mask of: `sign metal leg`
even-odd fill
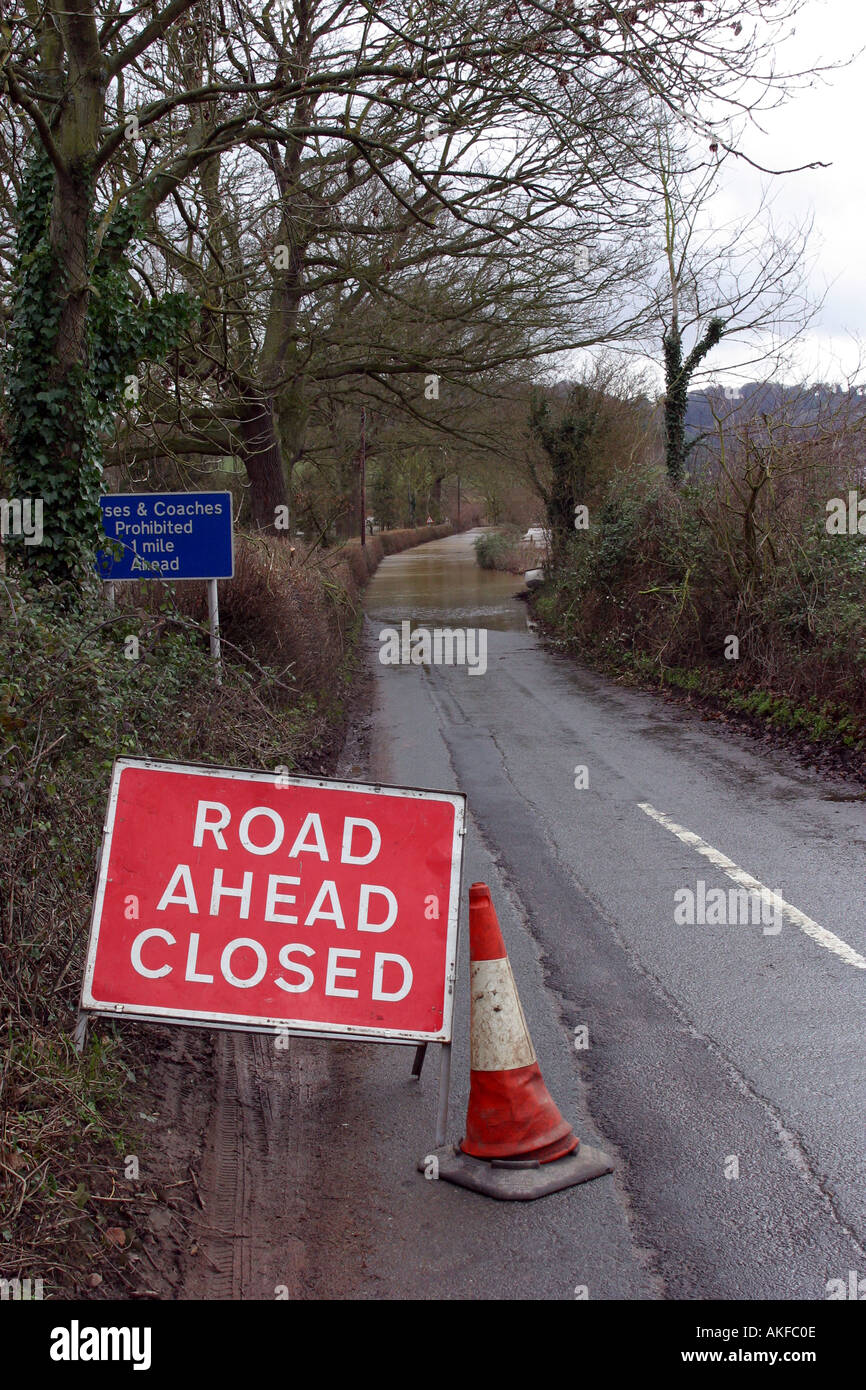
[[[208,612],[210,632],[210,651],[215,664],[215,678],[217,686],[222,684],[221,654],[217,579],[207,580],[208,596]]]
[[[435,1143],[436,1147],[440,1148],[445,1145],[447,1137],[448,1114],[450,1094],[451,1051],[451,1043],[442,1043],[440,1055],[440,1069],[438,1107]]]
[[[420,1079],[420,1077],[426,1055],[427,1047],[427,1043],[421,1043],[416,1048],[411,1075],[413,1079]]]
[[[79,1010],[75,1028],[73,1035],[73,1046],[76,1053],[80,1056],[83,1051],[86,1041],[88,1022],[88,1018],[87,1014]]]

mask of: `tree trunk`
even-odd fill
[[[244,404],[244,413],[239,423],[239,432],[243,442],[242,460],[250,482],[250,500],[253,526],[257,529],[284,537],[289,533],[275,529],[276,507],[288,505],[289,499],[281,451],[274,420],[274,403],[270,397],[250,394]]]
[[[663,339],[666,392],[664,406],[666,465],[670,481],[676,488],[680,484],[683,474],[686,454],[685,433],[685,418],[687,407],[688,382],[685,378],[682,355],[682,339],[675,326]]]
[[[721,339],[725,326],[722,318],[714,317],[709,320],[708,328],[684,361],[682,350],[682,339],[676,319],[663,338],[666,392],[664,410],[667,471],[671,482],[676,488],[682,482],[686,460],[691,447],[686,441],[685,425],[688,406],[688,390],[695,371],[704,358]]]
[[[19,560],[33,572],[62,580],[77,578],[88,566],[101,529],[98,499],[101,481],[88,396],[88,347],[90,178],[81,166],[60,173],[50,170],[44,157],[34,151],[19,200],[19,223],[16,257],[18,284],[9,351],[15,369],[10,373],[7,404],[9,443],[7,464],[16,492],[22,496],[45,499],[49,545],[15,549]],[[38,391],[51,392],[53,409],[34,410],[32,397]]]
[[[87,367],[87,314],[90,288],[88,268],[88,234],[92,199],[89,179],[84,174],[56,177],[50,231],[50,242],[60,273],[62,288],[57,286],[62,304],[54,348],[54,362],[51,373],[51,383],[65,381],[70,371],[79,366]]]

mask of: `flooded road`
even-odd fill
[[[365,611],[374,624],[410,621],[413,627],[448,624],[502,631],[526,629],[526,609],[514,596],[524,588],[523,576],[481,569],[475,558],[474,540],[489,528],[477,528],[385,558],[365,591],[364,602]]]

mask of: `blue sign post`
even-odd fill
[[[232,497],[230,493],[181,493],[113,494],[100,498],[104,533],[113,546],[97,551],[96,563],[99,576],[107,582],[109,603],[113,603],[114,582],[162,579],[172,581],[207,580],[211,647],[217,670],[217,683],[221,682],[217,579],[233,577]]]

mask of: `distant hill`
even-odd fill
[[[861,389],[850,391],[839,386],[824,384],[811,387],[758,383],[746,383],[734,393],[733,388],[713,387],[689,393],[686,426],[691,435],[715,430],[714,411],[723,421],[740,422],[759,418],[762,414],[786,419],[790,424],[807,426],[819,420],[829,421],[838,418],[858,419],[866,415],[866,393]]]

